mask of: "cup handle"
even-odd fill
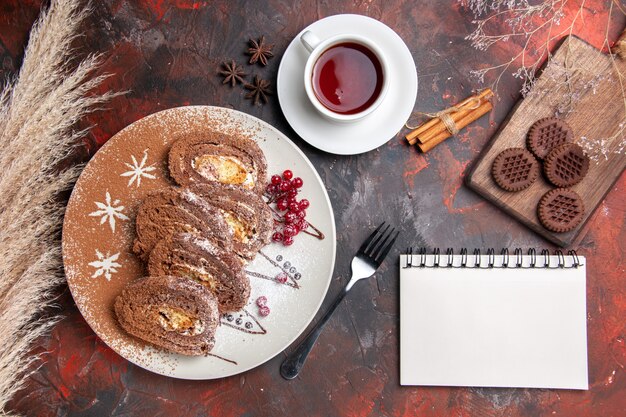
[[[313,33],[310,31],[306,31],[301,35],[300,39],[303,45],[307,50],[309,53],[313,51],[320,43],[321,42],[319,38]]]

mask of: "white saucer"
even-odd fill
[[[315,22],[301,31],[288,46],[280,64],[277,80],[277,90],[280,106],[288,122],[300,137],[313,146],[329,153],[347,155],[363,153],[379,147],[395,136],[409,117],[414,107],[418,86],[417,73],[411,53],[401,38],[389,27],[377,20],[361,15],[343,14],[328,17]],[[304,68],[308,55],[299,38],[305,30],[311,30],[321,39],[343,33],[349,33],[368,37],[378,44],[385,53],[390,65],[390,85],[385,99],[375,111],[362,120],[348,124],[338,124],[325,119],[313,106],[306,95],[303,80]]]

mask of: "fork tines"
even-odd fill
[[[400,232],[392,228],[389,230],[391,226],[388,223],[385,227],[385,222],[381,223],[374,231],[364,242],[359,249],[358,253],[367,256],[372,261],[378,265],[380,265],[390,251]]]

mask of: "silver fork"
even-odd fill
[[[327,312],[299,345],[285,360],[281,365],[280,372],[283,378],[288,379],[293,379],[298,375],[304,364],[309,354],[326,324],[339,304],[357,281],[371,277],[384,260],[394,244],[399,232],[395,232],[395,228],[390,229],[390,225],[385,226],[384,221],[363,243],[351,263],[352,277],[348,283],[336,298]]]

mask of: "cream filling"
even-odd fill
[[[157,308],[157,319],[162,328],[167,331],[174,331],[182,335],[189,336],[194,336],[204,332],[204,325],[200,319],[191,317],[178,308],[162,306]]]
[[[253,233],[249,227],[230,211],[221,210],[222,213],[226,222],[233,232],[235,238],[240,241],[244,243],[248,243],[250,239],[254,237]]]
[[[240,185],[248,189],[253,189],[255,185],[253,175],[247,171],[246,166],[238,159],[231,156],[211,155],[202,155],[192,159],[192,168],[202,176],[210,180],[218,181],[225,184]]]
[[[198,282],[205,286],[214,293],[217,286],[216,280],[213,275],[208,272],[203,268],[187,265],[177,265],[171,270],[177,275],[185,276]]]

